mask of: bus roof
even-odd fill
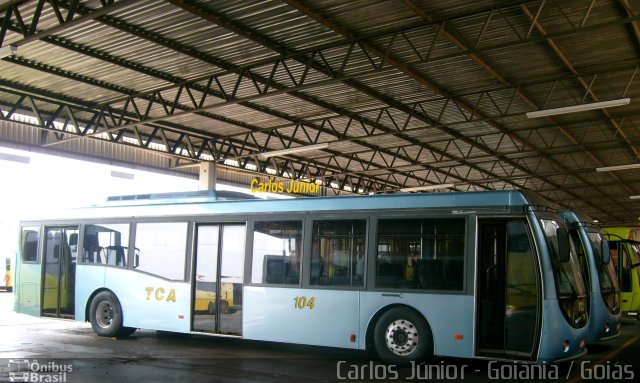
[[[510,209],[514,207],[539,204],[531,200],[530,194],[520,191],[483,191],[473,192],[422,193],[418,194],[402,193],[397,194],[312,197],[289,199],[268,199],[230,200],[201,197],[191,199],[187,198],[159,199],[148,199],[142,204],[140,199],[121,200],[91,207],[68,209],[42,217],[33,217],[39,220],[49,220],[99,218],[129,218],[163,216],[221,215],[236,214],[313,212],[351,211],[364,211],[394,209],[447,209],[459,214],[469,213],[469,209],[494,208]]]
[[[565,220],[567,222],[573,225],[578,225],[586,230],[591,231],[601,232],[601,227],[595,223],[592,219],[585,215],[572,211],[562,211],[561,214]]]

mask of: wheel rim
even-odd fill
[[[113,307],[110,302],[104,301],[98,303],[96,310],[96,320],[99,326],[103,328],[108,328],[112,325],[114,318],[114,312]]]
[[[385,340],[387,348],[396,355],[401,356],[405,356],[415,351],[419,344],[420,338],[417,330],[414,324],[405,319],[398,319],[389,324],[385,332]]]

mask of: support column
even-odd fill
[[[216,190],[217,174],[217,164],[214,162],[200,162],[199,183],[199,190],[207,190],[212,191]]]

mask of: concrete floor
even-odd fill
[[[359,381],[386,380],[459,381],[463,374],[466,382],[496,381],[508,378],[505,374],[520,374],[528,372],[511,364],[491,364],[487,362],[451,358],[437,359],[432,362],[431,376],[424,365],[416,368],[388,366],[369,361],[365,352],[328,348],[249,341],[240,339],[166,333],[154,331],[138,330],[132,337],[120,340],[96,337],[89,324],[57,319],[36,318],[12,312],[13,295],[8,293],[0,293],[0,382],[19,381],[108,382],[325,382],[350,380]],[[589,381],[588,377],[613,380],[618,377],[632,381],[640,377],[640,321],[625,320],[623,334],[612,341],[589,346],[590,354],[578,361],[562,365],[557,370],[557,380],[553,368],[533,377],[547,377],[549,381]],[[40,369],[35,375],[24,376],[20,373],[29,370]],[[517,381],[532,381],[529,379],[513,379]],[[580,368],[597,366],[592,370]],[[444,379],[436,379],[439,372]]]

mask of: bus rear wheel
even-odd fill
[[[90,320],[93,329],[99,336],[108,337],[124,337],[132,334],[137,330],[133,328],[122,326],[122,309],[118,299],[114,294],[108,291],[102,291],[95,296],[91,303],[89,312]]]
[[[430,328],[425,319],[418,313],[412,309],[404,307],[395,307],[382,314],[377,321],[374,328],[373,339],[373,343],[377,354],[384,362],[395,364],[405,364],[411,361],[423,360],[429,358],[433,355],[433,341]]]

